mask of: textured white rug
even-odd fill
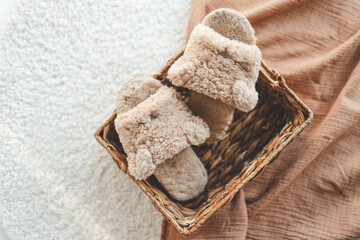
[[[62,1],[26,0],[21,2],[12,13],[0,36],[0,102],[1,106],[0,125],[0,225],[9,239],[159,239],[162,216],[154,209],[149,200],[117,167],[107,153],[94,139],[93,133],[113,111],[117,93],[124,82],[135,75],[151,75],[185,43],[185,32],[191,0],[170,1],[164,0],[130,0],[126,1],[104,0],[80,0]]]

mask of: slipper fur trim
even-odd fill
[[[220,34],[230,39],[232,39],[252,45],[256,43],[257,39],[255,36],[255,32],[247,18],[239,12],[232,9],[223,8],[210,12],[201,23],[211,28]]]
[[[257,46],[249,43],[255,43],[256,39],[254,35],[254,31],[246,19],[243,29],[251,32],[244,38],[246,42],[241,42],[241,37],[234,39],[229,38],[219,33],[219,24],[223,22],[224,28],[229,29],[228,25],[237,26],[234,22],[238,20],[238,12],[220,10],[222,14],[214,13],[209,14],[210,16],[206,17],[203,24],[196,26],[191,35],[187,46],[182,57],[177,60],[171,67],[168,72],[168,77],[174,85],[188,88],[192,90],[223,102],[238,109],[246,112],[252,110],[257,103],[258,97],[255,87],[259,72],[261,61],[261,52]],[[232,14],[228,18],[233,20],[228,23],[225,16]],[[214,24],[216,30],[204,24]],[[239,24],[244,24],[244,19],[240,17],[241,21]],[[227,33],[227,36],[233,37],[236,35]],[[216,21],[212,18],[217,18],[222,19]]]
[[[153,94],[160,88],[163,86],[160,82],[151,77],[147,76],[139,76],[134,78],[133,78],[124,84],[118,94],[116,104],[116,108],[117,116],[133,108]]]
[[[188,106],[194,115],[202,118],[208,125],[210,129],[210,136],[205,142],[205,144],[212,144],[222,139],[226,136],[226,132],[233,119],[234,108],[218,100],[213,99],[202,94],[196,93],[198,92],[191,91],[191,96],[188,103]]]
[[[226,38],[208,27],[200,24],[194,30],[191,36],[183,56],[177,61],[173,65],[169,70],[168,77],[174,85],[185,87],[197,92],[222,101],[225,103],[243,111],[251,111],[255,106],[258,99],[258,95],[255,89],[255,84],[257,80],[260,67],[261,53],[256,45],[250,45]]]
[[[154,174],[157,179],[170,195],[176,199],[180,201],[186,201],[194,198],[204,191],[204,189],[207,183],[207,173],[202,163],[197,156],[191,147],[189,147],[177,154],[172,158],[161,164],[156,167]]]
[[[179,100],[179,96],[174,89],[163,86],[153,94],[133,108],[117,116],[115,120],[115,126],[126,153],[128,153],[128,165],[130,174],[139,180],[145,179],[152,175],[157,165],[172,157],[192,145],[198,145],[204,142],[210,135],[208,127],[204,121],[197,117],[193,116],[191,112],[185,104]]]

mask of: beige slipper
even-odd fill
[[[207,124],[201,119],[193,115],[186,105],[180,100],[178,95],[175,90],[163,85],[157,80],[150,77],[139,77],[131,80],[120,90],[117,101],[117,117],[115,120],[115,127],[127,156],[129,173],[137,179],[142,180],[153,174],[172,197],[181,201],[185,201],[193,198],[197,196],[203,191],[207,181],[207,174],[205,168],[190,146],[202,144],[209,135],[209,130]]]
[[[258,99],[258,94],[255,88],[255,84],[257,80],[261,62],[261,53],[258,47],[255,45],[256,41],[255,33],[248,20],[240,13],[234,10],[226,9],[218,9],[207,15],[201,23],[195,27],[191,35],[187,46],[182,57],[177,60],[171,67],[168,72],[168,77],[174,85],[184,87],[198,93],[194,95],[196,99],[190,101],[190,107],[194,114],[203,118],[209,125],[211,133],[207,143],[214,142],[224,137],[228,124],[232,118],[233,113],[230,109],[236,108],[242,111],[248,112],[254,108]],[[213,99],[212,103],[208,103],[210,97]],[[214,106],[209,109],[209,105]]]
[[[228,128],[231,123],[233,119],[234,108],[224,103],[219,100],[216,100],[205,95],[197,93],[198,92],[191,91],[191,95],[188,104],[189,107],[195,116],[201,117],[208,125],[210,129],[210,136],[206,139],[205,144],[211,144],[216,142],[224,137]]]

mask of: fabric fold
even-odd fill
[[[263,54],[264,61],[284,77],[288,86],[316,113],[312,124],[294,140],[266,170],[244,188],[245,198],[236,197],[191,236],[185,239],[258,239],[351,239],[360,237],[360,147],[360,66],[359,62],[360,54],[360,3],[356,1],[297,1],[285,0],[263,1],[258,0],[246,1],[224,0],[198,1],[194,0],[188,27],[188,37],[193,28],[210,12],[219,8],[232,8],[243,13],[249,20],[256,32],[258,45]],[[166,225],[162,231],[167,233],[160,239],[183,239],[179,234]],[[231,227],[240,225],[242,220],[246,223],[244,227]],[[247,206],[238,211],[234,211],[239,206],[245,206],[245,202]],[[242,195],[241,190],[237,196]]]

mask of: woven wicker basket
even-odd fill
[[[181,234],[188,235],[192,233],[225,204],[230,201],[239,190],[247,183],[257,176],[267,165],[274,161],[284,147],[290,143],[310,122],[313,117],[313,113],[287,86],[283,78],[275,71],[271,69],[262,61],[257,88],[260,98],[256,108],[249,113],[236,111],[233,122],[230,127],[226,138],[214,145],[194,147],[196,153],[205,166],[208,172],[208,182],[205,193],[193,200],[186,202],[179,202],[170,197],[153,175],[145,181],[137,181],[128,173],[126,156],[114,127],[115,111],[110,117],[95,133],[95,138],[108,151],[119,168],[131,178],[151,200],[153,204],[164,216]],[[183,54],[184,47],[176,56],[169,60],[166,64],[154,77],[168,85],[166,77],[168,68]],[[185,101],[187,101],[187,90],[178,88]]]

